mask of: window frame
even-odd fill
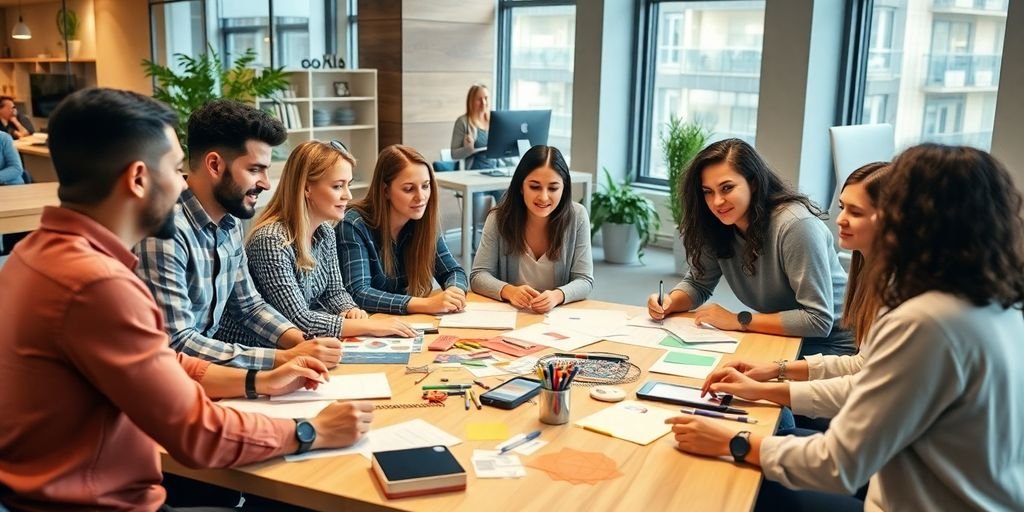
[[[495,110],[507,110],[509,107],[511,87],[510,81],[511,71],[511,46],[513,10],[518,8],[533,7],[566,6],[577,6],[576,0],[498,0],[498,8],[496,28],[496,43],[497,51],[495,67],[495,83],[493,89],[493,105]]]

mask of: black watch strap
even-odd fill
[[[256,390],[255,380],[258,370],[252,369],[247,371],[245,382],[245,395],[247,399],[254,399],[258,398],[258,394]]]

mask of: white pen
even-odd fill
[[[694,415],[730,420],[744,423],[753,424],[758,423],[757,419],[748,417],[741,415],[728,414],[692,408],[681,408],[681,412]]]

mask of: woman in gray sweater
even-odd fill
[[[486,219],[481,243],[473,263],[470,285],[473,291],[496,300],[506,301],[521,309],[544,313],[561,304],[585,299],[593,288],[593,272],[588,213],[582,206],[572,201],[570,176],[568,166],[557,148],[539,145],[530,149],[523,157],[516,169],[504,198]]]
[[[781,437],[739,432],[719,422],[687,417],[669,419],[680,450],[705,455],[732,455],[736,460],[761,466],[766,478],[790,488],[850,494],[871,479],[864,510],[1024,510],[1024,448],[1019,441],[1024,435],[1024,373],[1017,368],[1024,357],[1024,314],[1024,227],[1021,196],[1006,169],[989,154],[972,148],[926,144],[909,149],[897,158],[880,199],[877,232],[865,273],[866,294],[877,298],[877,317],[862,345],[863,366],[843,392],[821,397],[820,403],[808,403],[805,408],[835,414],[828,432],[809,437]],[[744,395],[798,405],[790,386],[763,384],[753,386],[769,392]],[[714,381],[709,387],[716,391],[736,390],[736,386]],[[836,510],[837,506],[820,503],[814,508]],[[832,497],[836,505],[848,498]]]
[[[726,330],[745,330],[804,338],[800,354],[850,354],[856,352],[851,333],[839,325],[847,277],[839,262],[831,233],[822,220],[823,212],[806,197],[790,189],[750,145],[739,139],[726,139],[712,144],[698,154],[683,177],[681,199],[686,216],[680,228],[691,269],[680,283],[664,299],[652,294],[648,302],[649,315],[659,320],[669,314],[699,308],[710,296],[723,275],[739,300],[754,311],[732,312],[717,304],[708,304],[696,312],[695,321]]]

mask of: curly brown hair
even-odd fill
[[[952,294],[979,306],[995,303],[1005,308],[1020,307],[1024,301],[1024,223],[1021,216],[1022,198],[1005,167],[988,153],[971,147],[924,144],[905,150],[895,161],[879,203],[879,222],[870,260],[868,284],[884,306],[892,308],[922,293],[936,291]]]

